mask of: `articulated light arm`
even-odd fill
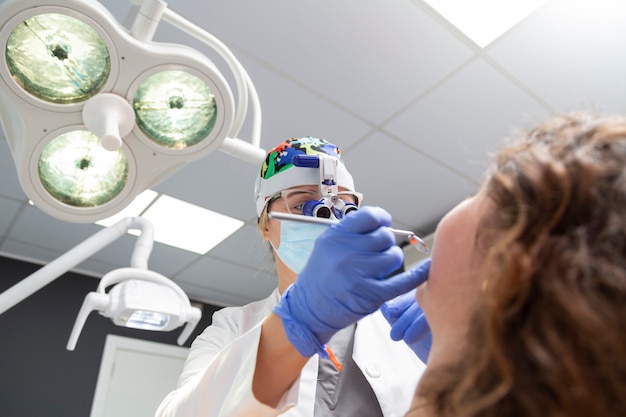
[[[132,265],[147,265],[147,259],[152,248],[153,231],[152,224],[142,217],[132,218],[128,217],[121,220],[117,223],[96,233],[73,248],[58,258],[52,261],[0,294],[0,315],[36,292],[91,256],[122,236],[129,230],[135,228],[141,229],[142,233],[138,239],[136,248],[140,247],[140,251],[134,251],[132,259]]]
[[[201,41],[210,47],[220,55],[228,65],[236,82],[238,98],[233,125],[220,150],[257,165],[265,156],[265,152],[260,146],[261,120],[261,105],[256,89],[246,70],[226,45],[214,36],[168,8],[166,3],[161,0],[130,0],[135,4],[141,3],[141,6],[133,22],[131,33],[134,37],[143,41],[148,41],[152,39],[161,18],[191,36]],[[252,133],[250,143],[237,138],[246,116],[249,97],[252,103]]]
[[[115,224],[100,231],[0,294],[0,315],[125,234],[131,229],[140,229],[141,233],[136,241],[131,258],[131,267],[117,269],[106,274],[100,281],[97,291],[89,293],[85,299],[73,328],[67,348],[73,350],[86,319],[91,311],[98,310],[103,316],[111,318],[116,325],[152,330],[166,331],[187,324],[177,341],[181,346],[189,336],[201,318],[201,309],[192,306],[187,296],[181,288],[169,279],[147,268],[154,241],[154,230],[152,224],[143,217],[127,217]],[[119,283],[107,293],[105,291],[107,287]]]

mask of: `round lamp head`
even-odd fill
[[[98,137],[87,131],[71,131],[57,137],[47,144],[41,153],[38,163],[38,172],[42,185],[49,194],[58,201],[74,207],[96,207],[104,204],[115,198],[124,188],[128,178],[129,168],[127,157],[122,150],[110,151],[103,148]]]
[[[6,43],[5,56],[8,68],[15,81],[28,93],[47,102],[69,104],[83,101],[99,92],[109,77],[111,66],[110,54],[104,40],[92,27],[78,19],[67,15],[56,13],[47,13],[33,16],[23,21],[12,30]]]
[[[135,95],[133,103],[138,126],[151,140],[163,147],[173,149],[183,149],[196,145],[208,136],[214,128],[217,120],[218,112],[214,94],[209,86],[201,79],[187,72],[178,70],[169,70],[155,73],[142,82]]]

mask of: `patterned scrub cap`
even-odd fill
[[[338,166],[338,185],[354,192],[353,181],[342,160],[340,148],[324,139],[309,136],[301,138],[290,138],[269,151],[260,169],[260,175],[256,178],[255,195],[257,213],[259,217],[267,201],[274,194],[282,190],[296,186],[311,184],[315,185],[319,183],[319,170],[294,166],[293,159],[296,155],[308,155],[325,154],[336,158],[341,162]]]

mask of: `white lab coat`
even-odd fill
[[[193,342],[176,390],[170,393],[159,406],[156,417],[231,417],[256,416],[312,417],[317,383],[318,356],[314,355],[306,364],[299,378],[284,395],[276,409],[258,402],[252,392],[252,381],[260,335],[260,325],[281,297],[276,289],[268,298],[240,307],[229,307],[219,310],[214,314],[212,324]],[[403,417],[408,410],[415,388],[425,366],[403,341],[393,342],[389,336],[390,327],[381,312],[377,312],[358,321],[354,339],[353,358],[370,384],[378,400],[384,417]]]

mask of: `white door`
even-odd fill
[[[112,335],[107,336],[90,417],[153,417],[157,407],[165,396],[176,387],[177,381],[188,353],[188,348]]]

